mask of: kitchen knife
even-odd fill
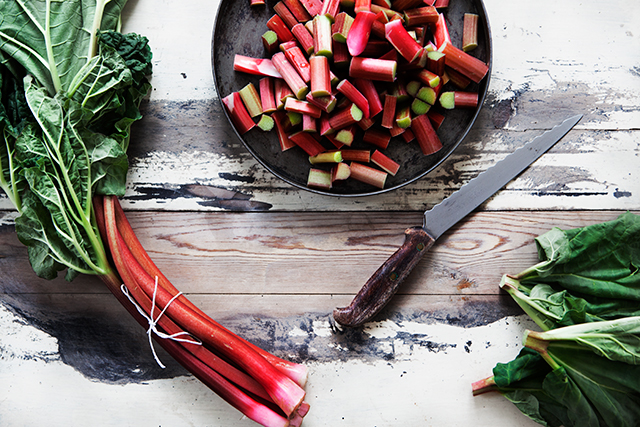
[[[581,119],[583,115],[575,115],[524,145],[490,168],[480,174],[433,208],[425,212],[422,226],[408,228],[405,232],[405,240],[401,247],[378,269],[357,294],[349,306],[335,309],[333,315],[335,321],[344,326],[351,327],[359,326],[368,321],[375,315],[390,301],[402,282],[437,239],[445,232],[518,175],[570,131]]]

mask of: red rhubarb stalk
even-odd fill
[[[298,113],[303,114],[307,114],[314,118],[321,118],[322,110],[314,105],[306,101],[303,101],[292,98],[288,98],[285,103],[284,111],[289,111]]]
[[[277,110],[274,94],[274,85],[273,78],[269,77],[263,77],[259,82],[259,89],[261,102],[263,109],[264,113],[271,113]]]
[[[284,53],[278,51],[272,58],[273,65],[279,72],[297,99],[304,99],[309,90],[308,86],[290,62],[286,58]]]
[[[363,11],[356,14],[356,16],[347,36],[347,46],[350,54],[355,57],[363,53],[369,39],[373,22],[376,18],[376,14],[370,11]]]
[[[308,102],[316,106],[326,113],[331,113],[335,107],[337,103],[337,99],[333,94],[326,96],[318,97],[314,97],[311,92],[307,94],[306,99]]]
[[[354,21],[353,17],[345,12],[339,12],[336,17],[332,27],[332,36],[333,40],[342,43],[346,43],[348,34],[352,25]]]
[[[396,162],[378,150],[375,150],[371,155],[371,162],[375,164],[388,173],[395,176],[400,167],[400,165]]]
[[[299,0],[283,0],[286,5],[291,12],[296,18],[298,22],[305,22],[311,19],[311,16]]]
[[[407,10],[404,10],[404,19],[406,27],[411,27],[428,24],[428,25],[437,23],[439,18],[439,14],[436,8],[432,6],[427,6],[423,7],[419,7]]]
[[[370,0],[355,0],[354,7],[354,11],[356,14],[360,12],[366,12],[371,11],[371,7],[372,1]]]
[[[292,141],[310,156],[315,156],[326,150],[312,135],[303,131],[299,131],[289,135],[289,139]]]
[[[365,119],[370,117],[370,109],[368,100],[365,97],[348,79],[344,79],[336,86],[336,90],[344,95],[348,99],[358,106],[362,111]]]
[[[282,76],[277,70],[270,59],[260,58],[255,58],[237,54],[234,57],[234,70],[250,74],[264,76],[269,76],[278,78],[282,78]]]
[[[379,129],[374,127],[371,127],[365,131],[363,137],[363,141],[370,144],[382,149],[386,149],[390,142],[391,136],[388,131]]]
[[[313,97],[331,96],[331,92],[330,67],[328,58],[326,56],[318,55],[310,58],[310,62],[311,92]]]
[[[351,177],[359,181],[369,184],[378,188],[383,189],[388,174],[385,172],[353,161],[350,165],[351,173]]]
[[[313,20],[313,27],[314,49],[315,54],[330,57],[332,56],[332,47],[333,43],[332,32],[332,26],[331,19],[326,15],[316,15]]]
[[[445,64],[450,67],[466,76],[474,82],[479,83],[484,78],[487,73],[489,68],[487,64],[456,47],[450,42],[445,42],[438,50],[445,54]]]
[[[442,148],[442,144],[427,115],[418,115],[412,121],[411,128],[417,140],[423,154],[428,155],[432,154],[438,151]]]
[[[302,4],[309,14],[310,16],[314,16],[320,13],[322,8],[322,0],[300,0],[301,4]]]
[[[363,113],[355,104],[351,104],[350,106],[334,113],[333,113],[329,119],[329,124],[333,130],[338,130],[356,123],[363,118]]]
[[[242,101],[240,94],[238,92],[234,92],[223,98],[222,101],[225,106],[234,125],[241,135],[247,132],[255,126],[255,124]]]
[[[420,55],[422,47],[417,42],[406,30],[401,20],[393,20],[385,24],[385,37],[400,54],[404,58],[409,62],[412,62],[418,59]]]
[[[263,108],[261,102],[259,93],[254,84],[250,82],[238,91],[247,110],[251,117],[253,118],[262,114],[263,112]]]
[[[444,14],[440,13],[434,27],[433,35],[435,44],[439,49],[445,42],[451,42],[451,40],[447,24],[445,19]]]
[[[293,40],[294,38],[289,28],[282,19],[279,15],[275,14],[267,22],[267,28],[273,31],[277,34],[279,40],[282,42]]]
[[[365,97],[369,103],[369,117],[372,118],[374,117],[383,110],[383,105],[377,90],[373,81],[366,79],[355,78],[353,82],[356,87]]]
[[[327,16],[333,21],[338,13],[340,5],[340,0],[324,0],[319,14]]]
[[[390,129],[393,127],[395,116],[397,100],[397,97],[392,95],[386,94],[385,96],[385,100],[382,118],[381,122],[381,126]]]
[[[276,13],[282,20],[286,26],[290,29],[299,22],[283,1],[279,1],[272,7]]]
[[[361,57],[353,57],[350,64],[349,71],[350,77],[361,79],[389,82],[393,82],[395,78],[397,66],[397,62],[395,61]]]
[[[349,162],[353,161],[361,163],[368,163],[370,160],[370,151],[363,149],[346,149],[342,151],[342,156],[344,161],[349,161]]]
[[[285,114],[281,111],[276,111],[272,116],[275,122],[276,132],[280,146],[280,147],[283,152],[296,146],[294,142],[289,139],[289,136],[284,127],[284,120]]]
[[[284,51],[285,56],[287,59],[294,67],[300,76],[307,85],[311,79],[311,74],[310,65],[309,61],[306,56],[297,45],[292,47],[288,48]]]
[[[464,52],[468,52],[476,48],[478,44],[478,25],[479,17],[477,14],[469,13],[465,13],[463,20],[463,26],[462,49]]]
[[[298,23],[293,26],[291,30],[293,35],[300,44],[302,50],[306,52],[307,55],[310,55],[314,50],[314,43],[313,36],[308,30],[302,23]]]

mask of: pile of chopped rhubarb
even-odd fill
[[[344,180],[354,179],[380,189],[384,189],[388,174],[395,175],[402,166],[385,152],[392,139],[397,137],[409,144],[415,140],[424,156],[438,152],[443,146],[437,132],[448,110],[459,108],[477,108],[479,96],[477,92],[468,88],[482,81],[488,73],[489,65],[471,54],[478,44],[478,14],[466,13],[462,25],[462,42],[456,47],[450,38],[446,16],[449,0],[281,0],[273,6],[274,14],[267,22],[262,38],[266,57],[257,58],[236,54],[233,70],[260,76],[259,82],[249,83],[241,89],[225,96],[222,100],[238,132],[243,134],[257,128],[266,131],[276,130],[281,150],[302,149],[309,157],[310,165],[307,186],[327,191]],[[253,7],[265,7],[262,0],[250,0]],[[363,141],[365,148],[353,146],[354,141]]]

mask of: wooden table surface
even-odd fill
[[[639,154],[640,144],[640,7],[636,1],[485,1],[495,46],[488,98],[472,131],[453,155],[427,177],[396,191],[370,197],[345,199],[318,195],[291,187],[274,177],[251,157],[226,123],[213,83],[210,62],[212,28],[219,1],[130,0],[124,18],[124,30],[146,34],[154,52],[153,92],[143,106],[144,119],[134,128],[128,190],[122,203],[142,243],[168,277],[214,319],[278,355],[302,362],[311,368],[306,397],[312,406],[304,426],[536,426],[500,395],[471,396],[471,382],[489,376],[496,362],[510,360],[519,352],[523,329],[534,326],[498,287],[502,274],[518,272],[538,261],[533,239],[555,226],[568,229],[613,219],[626,210],[640,212]],[[39,280],[30,268],[25,250],[16,239],[11,205],[5,197],[0,198],[0,420],[1,426],[249,426],[254,425],[160,352],[166,370],[155,364],[144,331],[130,318],[96,277],[83,276],[72,282]],[[336,327],[330,315],[334,307],[346,305],[378,266],[402,243],[404,228],[422,223],[422,214],[485,169],[548,128],[575,114],[585,114],[581,122],[548,153],[444,236],[408,278],[390,305],[366,327],[346,330]]]

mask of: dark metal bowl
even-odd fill
[[[446,118],[438,131],[443,147],[439,152],[428,156],[423,155],[415,141],[407,144],[399,137],[393,138],[385,153],[401,165],[396,176],[388,176],[385,188],[381,190],[352,179],[340,183],[328,191],[308,188],[306,184],[310,165],[307,154],[296,148],[281,152],[275,131],[265,132],[256,128],[242,135],[234,130],[251,154],[266,168],[276,176],[296,187],[320,194],[340,196],[359,196],[377,194],[400,188],[425,176],[449,156],[463,140],[473,125],[485,100],[491,72],[491,68],[486,77],[478,84],[472,83],[467,90],[479,92],[478,108],[472,109],[445,110]],[[275,13],[272,6],[276,1],[268,1],[266,5],[251,7],[249,0],[221,0],[212,35],[212,66],[215,85],[220,99],[252,82],[257,86],[260,77],[233,71],[233,61],[235,54],[263,58],[265,54],[261,39],[262,34],[267,30],[266,22]],[[478,45],[472,55],[491,65],[491,44],[490,29],[485,9],[481,0],[452,0],[446,13],[451,39],[459,47],[462,36],[462,20],[465,12],[479,14]],[[372,147],[356,139],[351,148]],[[222,106],[225,115],[229,118],[226,109]]]

